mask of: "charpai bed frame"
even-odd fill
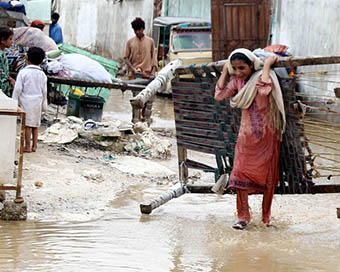
[[[297,66],[340,63],[340,57],[329,57],[294,58],[279,60],[275,65],[275,70],[281,86],[285,106],[287,126],[282,140],[280,158],[280,180],[275,192],[281,194],[328,193],[340,193],[340,185],[335,182],[340,175],[340,112],[336,105],[338,98],[331,95],[331,101],[323,89],[318,96],[310,94],[303,89],[307,73],[296,72]],[[211,193],[212,184],[208,185],[189,185],[188,180],[188,169],[197,169],[214,173],[215,183],[222,174],[231,172],[234,155],[234,148],[236,143],[240,121],[240,110],[229,106],[229,99],[219,102],[215,101],[214,96],[216,82],[223,66],[223,62],[207,64],[194,65],[176,70],[178,76],[172,81],[172,92],[175,117],[177,144],[178,148],[179,182],[176,186],[156,199],[140,205],[141,212],[147,214],[164,203],[187,192],[196,193]],[[188,150],[214,155],[216,159],[216,165],[211,166],[203,163],[191,160],[188,156]],[[320,81],[327,82],[328,72],[315,70],[309,74],[308,80],[313,83],[316,75],[325,77]],[[179,78],[180,74],[193,74],[193,79]],[[319,178],[328,178],[329,182],[314,182]],[[321,146],[323,151],[317,149]]]

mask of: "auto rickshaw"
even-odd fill
[[[184,17],[158,17],[154,19],[153,37],[155,41],[157,52],[157,56],[160,67],[164,67],[169,62],[175,59],[179,58],[183,59],[184,65],[203,63],[212,61],[211,30],[211,26],[210,21],[198,18]]]

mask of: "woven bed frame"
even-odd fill
[[[172,92],[175,115],[176,133],[178,149],[179,176],[186,182],[188,178],[188,169],[197,169],[214,173],[215,182],[221,174],[231,172],[234,155],[234,149],[237,138],[241,114],[240,110],[230,107],[228,99],[217,103],[214,98],[215,86],[217,79],[209,70],[205,68],[205,74],[200,74],[193,70],[194,79],[183,79],[178,77],[172,81]],[[303,128],[300,122],[301,111],[296,106],[298,96],[296,80],[288,75],[286,67],[275,69],[281,86],[285,105],[287,124],[286,130],[282,140],[280,158],[280,180],[275,192],[280,194],[327,193],[340,192],[340,185],[332,184],[315,184],[306,166],[311,162],[311,157],[305,154],[306,144],[303,138]],[[188,158],[188,149],[203,153],[215,155],[217,165],[211,166]]]

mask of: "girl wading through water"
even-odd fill
[[[236,146],[233,167],[232,171],[229,178],[228,189],[235,190],[237,194],[237,202],[238,222],[233,225],[233,228],[242,230],[246,228],[250,220],[250,216],[248,202],[248,194],[263,192],[262,213],[262,221],[266,226],[270,226],[270,214],[272,201],[275,187],[279,179],[279,166],[280,140],[285,127],[285,114],[281,90],[275,73],[270,69],[277,59],[277,56],[271,56],[265,59],[264,63],[259,59],[250,51],[246,49],[237,49],[232,52],[225,64],[221,75],[216,86],[215,99],[219,101],[231,96],[230,105],[242,109],[241,123]],[[226,82],[230,74],[230,82]]]

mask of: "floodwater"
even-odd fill
[[[193,194],[186,194],[162,206],[149,215],[141,215],[139,208],[140,203],[154,198],[167,190],[168,186],[152,184],[132,185],[117,193],[110,204],[109,213],[93,221],[76,221],[52,222],[48,221],[0,222],[0,271],[97,271],[170,271],[174,272],[189,271],[340,271],[340,219],[336,219],[336,207],[340,206],[338,194],[317,195],[275,196],[273,202],[273,227],[267,228],[260,224],[260,212],[261,196],[249,196],[253,219],[247,231],[237,231],[230,227],[235,220],[235,196],[231,195],[222,196],[210,194],[201,195]],[[161,98],[155,102],[154,126],[170,127],[174,125],[170,100]],[[112,111],[112,116],[130,118],[128,96],[116,93],[108,104],[106,110]]]
[[[110,95],[109,101],[107,103],[105,109],[105,113],[121,120],[132,121],[132,108],[129,101],[132,97],[132,93],[129,91],[122,92],[119,90],[113,90]],[[174,115],[172,103],[171,99],[166,97],[157,97],[153,104],[153,111],[152,116],[153,122],[151,127],[174,128],[175,126],[174,119]]]
[[[130,187],[117,195],[110,205],[110,213],[96,220],[87,222],[1,222],[0,271],[7,271],[174,271],[340,271],[340,243],[339,224],[336,220],[334,208],[319,207],[326,201],[333,207],[337,199],[336,195],[299,197],[275,196],[273,206],[273,223],[275,227],[266,228],[259,223],[260,211],[255,209],[252,213],[254,220],[247,231],[236,231],[230,227],[234,219],[234,196],[224,196],[188,194],[176,199],[157,209],[151,215],[140,215],[138,204],[164,192],[160,187],[139,185]],[[251,207],[260,206],[260,196],[254,196],[250,198]]]

